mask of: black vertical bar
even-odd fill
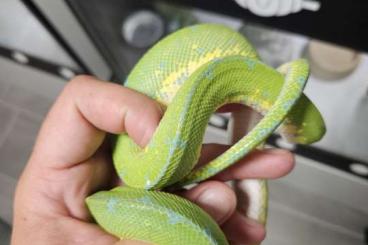
[[[21,0],[21,1],[34,15],[46,29],[54,38],[67,53],[71,58],[75,61],[82,71],[82,73],[85,73],[92,74],[92,73],[88,67],[86,66],[82,60],[74,51],[62,36],[48,20],[46,17],[32,1],[33,0]]]

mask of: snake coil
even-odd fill
[[[178,187],[202,181],[218,173],[239,160],[265,141],[267,137],[279,127],[283,136],[290,141],[303,144],[308,144],[319,140],[325,132],[324,122],[319,112],[309,99],[302,93],[309,74],[308,63],[304,60],[297,60],[286,64],[275,70],[260,61],[256,52],[243,36],[229,28],[215,24],[201,24],[182,29],[168,36],[159,42],[147,52],[134,68],[127,79],[126,86],[145,94],[159,102],[166,110],[164,115],[149,144],[143,150],[138,146],[125,134],[118,136],[113,155],[114,164],[118,174],[126,186],[98,192],[87,198],[86,202],[97,223],[110,233],[122,239],[140,240],[160,245],[177,244],[229,244],[225,236],[214,220],[198,206],[180,197],[161,191],[171,186]],[[217,108],[228,103],[240,103],[252,108],[264,116],[258,124],[245,136],[224,153],[200,168],[193,169],[199,157],[206,126],[211,115]],[[256,211],[251,216],[263,223],[266,221],[267,207],[267,189],[264,181],[257,181],[254,188],[261,192]]]

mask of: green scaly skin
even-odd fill
[[[318,110],[302,92],[308,77],[308,64],[303,60],[297,60],[282,66],[276,70],[262,63],[253,48],[242,35],[224,26],[212,24],[201,24],[179,30],[165,38],[148,51],[135,67],[127,79],[126,86],[145,94],[161,103],[166,111],[149,144],[143,150],[138,146],[125,134],[119,135],[113,155],[114,164],[119,175],[126,185],[112,190],[99,192],[87,198],[87,204],[97,223],[110,233],[122,239],[140,240],[160,245],[173,244],[229,244],[216,222],[197,206],[184,199],[159,190],[169,187],[178,187],[204,180],[218,173],[242,158],[262,143],[280,125],[283,136],[292,142],[307,144],[317,141],[324,135],[325,129],[323,120]],[[193,170],[199,156],[205,130],[210,116],[217,108],[228,103],[239,103],[249,106],[264,115],[263,119],[245,136],[227,151],[200,169]],[[257,186],[259,211],[252,215],[262,223],[266,222],[267,204],[267,190],[265,182],[260,181]]]

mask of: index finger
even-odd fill
[[[142,146],[148,142],[160,120],[162,112],[159,105],[154,101],[148,97],[140,93],[116,84],[100,81],[95,78],[88,76],[78,76],[67,84],[48,114],[42,126],[33,152],[32,157],[42,159],[31,159],[34,160],[40,160],[51,167],[60,168],[67,168],[85,160],[92,156],[103,142],[106,132],[113,133],[120,133],[127,132],[133,140]]]

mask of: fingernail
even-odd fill
[[[155,127],[149,127],[149,126],[145,124],[145,130],[141,139],[139,143],[140,146],[143,147],[147,145],[152,137],[156,129],[160,119],[162,117],[163,113],[163,108],[158,104],[156,104],[157,111],[159,115],[159,116],[157,119],[156,125],[153,126]]]
[[[155,131],[147,127],[139,144],[142,147],[146,146],[152,137],[152,136],[154,132]]]
[[[243,218],[243,222],[246,224],[248,229],[250,228],[254,229],[258,229],[257,230],[264,227],[263,226],[262,224],[261,224],[257,221],[250,218]]]
[[[221,223],[228,216],[230,211],[231,211],[229,205],[227,205],[226,201],[225,203],[221,195],[216,189],[212,189],[210,188],[201,193],[197,199],[196,202],[197,203],[205,209],[205,211],[219,223]]]
[[[260,242],[264,240],[266,235],[264,226],[255,220],[252,219],[248,217],[249,218],[244,218],[243,216],[242,220],[243,224],[242,227],[244,230],[246,232],[252,237],[255,242]]]

